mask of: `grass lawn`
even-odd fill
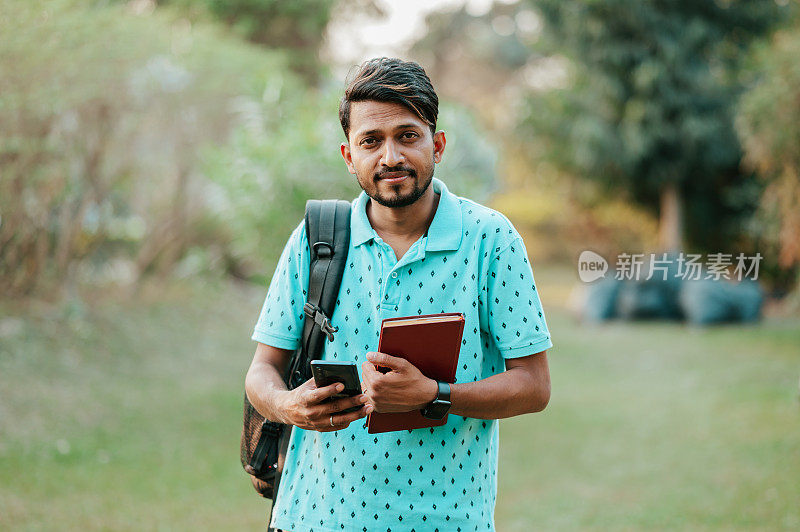
[[[248,339],[265,291],[259,288],[200,283],[174,286],[131,298],[103,296],[86,305],[0,304],[0,530],[264,530],[267,503],[255,495],[237,461],[243,378],[255,345]],[[569,284],[564,276],[543,270],[536,273],[556,347],[549,352],[553,387],[552,401],[544,412],[501,422],[500,480],[496,520],[498,531],[597,529],[800,529],[800,403],[797,398],[800,369],[800,327],[797,321],[768,321],[756,326],[694,329],[674,324],[613,324],[591,327],[575,323],[560,304]]]

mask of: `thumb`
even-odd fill
[[[392,370],[400,370],[405,367],[406,361],[405,359],[378,352],[369,352],[367,355],[367,359],[372,363],[376,365],[390,368]]]

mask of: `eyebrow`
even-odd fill
[[[397,131],[407,129],[421,129],[418,124],[410,123],[402,124],[395,127],[393,131]],[[382,131],[377,129],[373,129],[366,131],[357,133],[355,137],[360,137],[378,134],[382,133]]]

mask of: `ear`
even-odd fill
[[[355,175],[355,169],[352,162],[352,158],[350,150],[349,143],[343,142],[340,147],[341,154],[350,173]]]
[[[435,133],[433,137],[434,147],[434,162],[438,163],[441,161],[446,144],[446,139],[445,134],[443,130],[440,130]]]

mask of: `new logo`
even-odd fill
[[[586,250],[580,253],[578,261],[578,273],[580,280],[586,283],[592,282],[603,277],[608,270],[608,262],[600,255],[590,250]]]

